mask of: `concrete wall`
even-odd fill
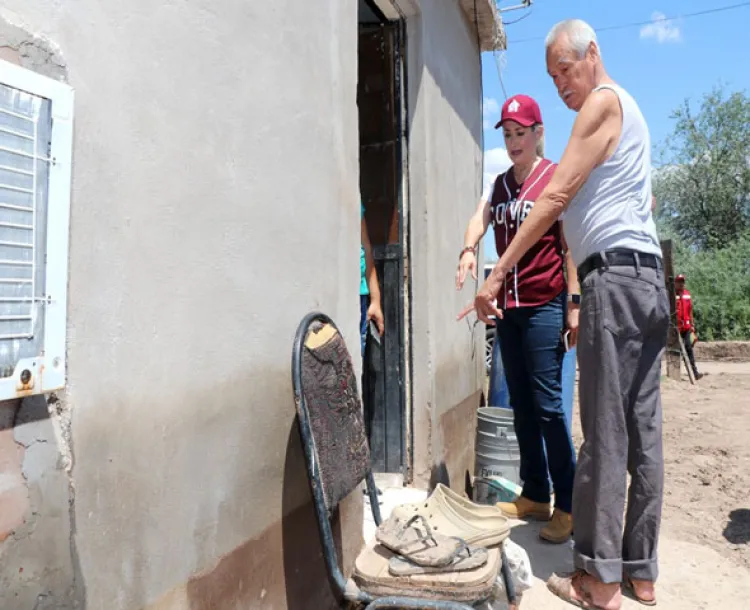
[[[457,3],[438,0],[421,0],[422,15],[407,20],[409,57],[411,240],[414,356],[413,386],[415,441],[415,476],[418,481],[449,479],[452,486],[460,489],[473,458],[475,410],[478,405],[483,357],[484,327],[456,321],[456,315],[474,296],[473,286],[467,286],[461,294],[455,291],[455,271],[466,225],[478,201],[481,187],[481,70],[476,36]]]
[[[324,608],[333,606],[322,566],[294,417],[290,372],[291,343],[298,320],[310,309],[326,310],[341,326],[356,355],[358,314],[359,252],[356,79],[356,4],[337,0],[264,2],[193,0],[189,2],[1,0],[0,17],[23,31],[48,38],[59,55],[38,56],[30,36],[21,42],[0,36],[23,65],[63,71],[77,92],[70,265],[69,388],[59,404],[36,406],[40,418],[25,424],[18,417],[25,407],[7,405],[0,430],[0,462],[7,465],[16,508],[26,525],[10,525],[0,546],[0,607],[6,610],[56,608],[123,609]],[[346,560],[360,544],[361,498],[356,495],[342,510]]]
[[[70,83],[77,89],[69,301],[69,384],[65,395],[0,405],[0,607],[4,610],[126,610],[323,609],[335,606],[325,576],[294,417],[289,361],[297,321],[312,308],[332,314],[356,355],[359,269],[358,147],[356,95],[356,2],[211,2],[0,0],[0,56]],[[480,72],[476,40],[456,2],[421,0],[422,13],[409,18],[410,165],[416,475],[421,482],[440,470],[458,488],[473,454],[473,424],[482,367],[482,329],[454,321],[471,294],[456,295],[452,282],[463,229],[480,193]],[[344,504],[335,529],[348,567],[361,544],[361,494],[356,493]]]

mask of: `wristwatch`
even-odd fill
[[[580,305],[581,294],[568,294],[568,302],[576,305]]]

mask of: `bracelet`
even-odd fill
[[[476,251],[476,246],[465,246],[461,251],[459,257],[459,261],[460,261],[465,253],[470,252],[475,253]]]

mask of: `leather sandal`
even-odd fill
[[[548,589],[559,598],[577,607],[587,610],[609,610],[601,606],[594,604],[592,596],[583,583],[583,578],[586,573],[582,571],[576,571],[572,575],[564,576],[552,575],[547,582]],[[571,588],[579,598],[580,599],[576,599],[571,596]]]
[[[623,587],[636,601],[643,605],[652,607],[657,605],[656,598],[650,599],[644,598],[639,596],[633,582],[632,578],[624,576],[622,581]]]

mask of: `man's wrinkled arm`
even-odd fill
[[[591,94],[577,116],[569,141],[562,158],[550,182],[539,197],[495,268],[502,278],[548,230],[559,217],[596,167],[606,160],[616,147],[621,130],[622,114],[616,93],[605,89]]]

